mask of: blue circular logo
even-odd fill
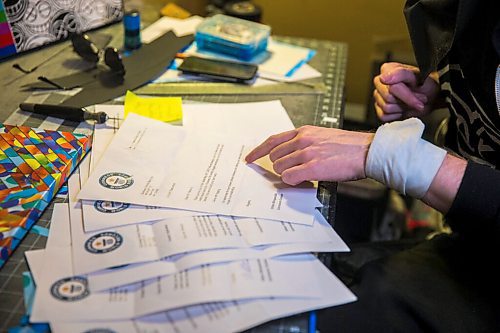
[[[89,292],[87,278],[79,276],[75,276],[61,279],[57,281],[52,285],[51,289],[51,293],[53,297],[59,300],[68,302],[77,301],[83,299],[91,293]]]
[[[94,202],[94,208],[100,212],[107,213],[117,213],[125,210],[131,205],[127,203],[116,202],[110,201],[103,201],[99,200]]]
[[[124,173],[114,172],[110,172],[112,173],[107,173],[103,175],[99,178],[99,183],[104,187],[111,189],[124,189],[130,187],[134,182],[132,176],[129,175]]]
[[[122,236],[115,232],[111,232],[102,232],[95,235],[89,238],[85,243],[85,248],[88,252],[96,254],[108,253],[118,248],[122,244],[123,240]]]

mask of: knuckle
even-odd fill
[[[384,104],[380,105],[380,107],[384,113],[389,113],[391,110],[391,105],[389,104]]]
[[[312,150],[313,149],[305,149],[301,150],[297,157],[303,163],[307,162],[312,160],[315,154],[314,153]]]
[[[296,176],[293,172],[289,171],[285,171],[281,176],[283,182],[290,185],[295,185],[301,182],[298,180]]]
[[[397,84],[390,85],[388,88],[388,90],[389,94],[394,95],[398,93],[401,87],[401,83],[395,83]]]
[[[306,125],[304,126],[303,126],[298,129],[298,133],[295,138],[299,145],[308,145],[312,140],[312,135],[313,135],[315,131],[315,127],[310,125]]]
[[[313,127],[312,125],[304,125],[300,127],[297,130],[299,135],[304,135],[302,134],[306,133],[310,132]]]
[[[308,169],[310,173],[313,177],[316,180],[321,172],[323,167],[320,161],[316,159],[317,160],[311,160],[308,164]]]
[[[273,161],[273,169],[277,174],[281,174],[285,169],[284,162],[283,164],[282,160],[278,159],[279,160]]]
[[[396,62],[386,62],[381,65],[380,70],[382,73],[387,71],[392,70],[400,64]]]
[[[397,104],[386,104],[382,106],[382,109],[385,114],[391,114],[398,113],[402,112],[402,111],[401,107]]]
[[[277,149],[273,149],[269,154],[269,158],[273,163],[277,161],[278,160],[280,156],[279,156],[277,151],[275,150]]]

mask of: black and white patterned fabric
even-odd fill
[[[451,64],[446,66],[439,71],[440,75],[442,91],[444,92],[447,104],[451,114],[447,138],[450,147],[462,156],[470,160],[493,167],[500,166],[500,115],[496,107],[490,107],[482,106],[477,97],[471,92],[465,79],[464,74],[459,64]],[[493,90],[495,82],[491,80],[491,90]]]
[[[495,48],[498,37],[495,33],[500,25],[500,1],[484,2],[479,8],[482,14],[470,18],[461,35],[454,42],[453,46],[438,68],[442,90],[451,114],[447,136],[447,145],[465,158],[500,169],[500,109],[496,95],[497,75],[500,62],[500,51]]]
[[[113,22],[121,19],[123,15],[123,4],[121,0],[3,0],[5,11],[15,43],[16,48],[18,53],[38,47],[45,44],[67,38],[71,33],[87,31]]]

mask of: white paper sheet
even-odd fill
[[[165,16],[159,19],[141,31],[141,39],[143,43],[150,43],[156,39],[163,35],[167,32],[172,30],[176,35],[178,37],[180,37],[195,33],[196,27],[204,20],[201,16],[194,15],[190,17],[185,19],[181,19],[170,17]]]
[[[80,228],[70,225],[67,205],[56,204],[47,247],[43,254],[38,252],[27,255],[29,261],[44,259],[42,264],[31,263],[38,287],[31,321],[50,321],[53,332],[73,332],[103,329],[112,329],[118,332],[128,332],[142,329],[160,332],[232,332],[244,330],[268,320],[309,310],[351,302],[357,298],[312,255],[286,256],[275,259],[266,259],[267,257],[290,253],[292,246],[295,251],[301,247],[308,252],[312,243],[321,251],[323,247],[331,246],[330,242],[289,243],[281,244],[278,237],[269,237],[266,241],[273,245],[267,247],[223,249],[200,251],[168,258],[175,264],[175,272],[165,272],[166,276],[139,282],[133,285],[97,292],[89,286],[90,276],[75,276],[75,262],[72,258],[75,242],[69,237],[70,233],[81,231],[81,211],[71,208],[73,220],[80,222]],[[154,269],[145,265],[136,264],[112,270],[124,273],[121,277]],[[279,230],[288,230],[308,227],[286,223],[272,222],[272,228]],[[253,259],[215,265],[211,264],[215,258],[229,261],[241,259],[241,251]],[[244,225],[238,229],[267,229],[268,225],[258,224],[253,221],[254,225]],[[80,166],[83,180],[92,161],[84,160]],[[125,321],[101,322],[124,318],[137,318],[133,321]],[[117,244],[104,237],[104,247]],[[161,260],[147,264],[162,264],[168,260]],[[183,267],[199,267],[195,269],[179,271]],[[70,198],[74,206],[75,194],[71,191]],[[143,314],[164,311],[154,315],[143,317]],[[84,181],[77,180],[74,186],[81,185]],[[333,232],[330,228],[325,228],[324,233]],[[100,323],[90,322],[98,319]]]
[[[298,69],[303,64],[310,60],[315,53],[316,52],[308,48],[307,48],[271,40],[268,44],[268,48],[267,51],[271,53],[271,57],[261,64],[259,64],[259,76],[265,78],[268,73],[273,79],[277,75],[285,77],[291,76],[294,70]]]
[[[256,300],[210,303],[187,307],[137,319],[133,322],[129,321],[98,323],[55,323],[51,324],[54,333],[67,332],[87,332],[93,329],[110,329],[118,333],[129,333],[132,327],[141,331],[173,333],[240,332],[273,319],[311,310],[337,305],[354,301],[355,297],[342,288],[335,288],[325,274],[317,281],[325,287],[322,297],[318,299],[309,299],[297,300],[293,299],[285,300],[276,299],[270,300]]]
[[[131,114],[120,129],[80,194],[79,199],[113,201],[167,207],[228,215],[273,219],[311,225],[313,221],[313,213],[318,204],[316,197],[316,187],[312,184],[304,184],[302,188],[285,185],[275,173],[253,165],[246,165],[243,159],[246,153],[255,145],[242,138],[231,138],[212,134],[186,130],[182,133],[182,129],[135,115]],[[172,141],[164,138],[174,138],[179,145],[174,147],[163,143]],[[138,151],[144,152],[139,157]]]
[[[161,260],[138,264],[133,264],[123,267],[119,270],[113,269],[108,269],[88,275],[89,289],[92,291],[102,291],[107,289],[130,284],[143,280],[171,274],[178,272],[184,269],[188,269],[208,264],[215,264],[219,263],[250,259],[263,259],[276,257],[284,255],[312,252],[326,252],[331,251],[333,244],[331,242],[305,243],[282,244],[265,247],[238,249],[219,249],[194,252],[178,256],[170,257]]]
[[[314,68],[306,63],[298,68],[291,76],[286,76],[284,77],[279,75],[275,75],[268,73],[259,74],[260,76],[255,82],[252,86],[261,86],[268,85],[277,84],[281,82],[289,83],[298,82],[304,80],[321,77],[323,75],[319,71]]]
[[[255,141],[259,143],[271,135],[280,132],[291,130],[294,126],[285,109],[279,100],[271,101],[247,103],[199,103],[183,104],[183,126],[189,130],[205,133],[216,132],[222,136],[226,136],[240,138],[250,141]]]
[[[105,112],[109,118],[104,124],[95,124],[92,139],[92,148],[90,152],[91,156],[91,169],[93,169],[104,153],[115,134],[120,127],[124,120],[124,109],[123,105],[95,105],[95,112]]]
[[[249,260],[217,265],[207,265],[165,277],[142,282],[127,288],[114,288],[106,292],[93,293],[88,290],[86,277],[74,275],[70,248],[54,246],[47,249],[45,253],[43,274],[39,278],[31,320],[37,322],[82,321],[130,319],[152,313],[200,303],[274,297],[290,299],[317,299],[322,297],[324,287],[339,289],[339,281],[313,256],[308,255],[284,257],[279,260]],[[53,219],[52,228],[68,224],[69,216]],[[353,299],[352,294],[340,284],[349,300]],[[328,277],[331,285],[320,285],[321,280]],[[69,235],[59,232],[59,237]]]
[[[316,299],[290,300],[269,299],[206,303],[163,312],[157,314],[139,318],[133,321],[106,322],[92,323],[69,323],[57,321],[51,323],[52,332],[57,333],[98,331],[107,329],[117,333],[128,333],[134,330],[175,333],[235,332],[245,330],[264,322],[280,317],[307,311],[354,301],[355,297],[343,288],[326,288],[323,297]],[[33,277],[36,284],[42,272],[45,250],[26,251],[27,261]],[[321,280],[328,275],[321,275],[319,282],[327,286],[332,285],[329,279]]]
[[[215,131],[222,135],[247,141],[261,142],[271,135],[293,129],[294,127],[286,111],[279,101],[230,104],[185,104],[184,109],[184,125],[188,130],[204,133]],[[316,182],[302,184],[301,186],[291,187],[283,183],[278,175],[272,171],[272,164],[267,156],[254,163],[248,166],[248,171],[245,176],[245,184],[251,184],[247,186],[242,186],[238,209],[243,215],[250,214],[249,211],[262,209],[267,210],[267,201],[260,201],[261,207],[248,205],[247,198],[253,197],[256,189],[265,189],[266,192],[278,194],[275,190],[279,188],[279,193],[285,193],[284,198],[301,197],[293,200],[295,207],[294,213],[299,214],[299,210],[308,211],[309,205],[320,207],[320,203],[313,194],[318,186]],[[287,211],[282,211],[282,219],[300,224],[286,215]],[[281,198],[277,195],[269,199],[279,205]],[[315,203],[305,200],[306,197],[312,199]],[[300,207],[297,202],[303,202],[304,206]],[[252,204],[258,205],[259,201]]]
[[[183,105],[183,119],[184,127],[194,131],[205,132],[211,132],[215,131],[223,135],[246,138],[261,141],[273,133],[292,129],[293,125],[286,112],[279,101],[230,104],[225,103],[215,104],[200,103]],[[207,213],[137,205],[99,200],[101,201],[83,201],[84,229],[88,232],[131,224],[157,220],[165,218],[199,215]],[[116,124],[110,120],[104,125],[96,125],[93,147],[91,152],[92,168],[98,162],[116,132]],[[96,105],[96,111],[103,111],[118,118],[123,118],[123,106]],[[260,175],[255,176],[260,179]],[[316,205],[320,206],[319,201]]]
[[[285,254],[320,251],[324,252],[345,251],[347,247],[324,218],[319,211],[315,211],[315,223],[311,226],[251,218],[238,218],[218,215],[210,216],[195,216],[163,220],[150,224],[141,224],[126,226],[116,229],[107,229],[99,232],[85,233],[83,229],[81,205],[75,200],[79,191],[86,164],[82,163],[79,169],[68,180],[69,189],[71,226],[74,269],[76,274],[90,273],[112,267],[156,260],[171,256],[204,250],[229,249],[249,249],[260,246],[286,244],[286,247],[281,247],[282,251],[271,249],[256,251],[244,251],[236,252],[239,256],[216,250],[208,261],[212,263],[249,258],[262,257],[276,253],[280,255]],[[172,272],[171,262],[167,268],[168,274],[202,264],[207,261],[208,256],[204,255],[197,261],[190,260],[193,266],[182,265]],[[162,269],[159,273],[151,273],[155,276],[166,275]],[[110,279],[110,281],[122,281],[119,279]],[[143,278],[154,277],[150,275]]]
[[[205,213],[150,206],[145,206],[129,204],[125,203],[99,200],[101,201],[83,201],[82,203],[84,226],[85,231],[88,232],[117,227],[125,225],[151,221],[167,218],[198,215],[207,214]],[[104,124],[96,124],[93,137],[93,144],[91,152],[91,169],[94,169],[97,163],[101,158],[116,133],[123,118],[124,110],[123,105],[96,105],[96,112],[102,111],[113,117],[121,119],[121,122],[110,119]],[[85,183],[88,177],[83,177],[82,184]],[[81,174],[87,171],[80,167]]]
[[[140,223],[158,221],[158,220],[199,215],[206,215],[207,213],[168,208],[149,206],[136,205],[124,203],[100,200],[96,201],[83,200],[82,205],[84,224],[84,228],[86,232],[90,232]]]

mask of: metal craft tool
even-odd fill
[[[109,119],[114,119],[109,117],[105,112],[101,112],[93,113],[83,108],[74,107],[68,106],[56,105],[44,104],[26,103],[22,103],[18,106],[21,110],[39,114],[63,119],[78,122],[80,122],[88,120],[92,120],[99,124],[105,123]]]

